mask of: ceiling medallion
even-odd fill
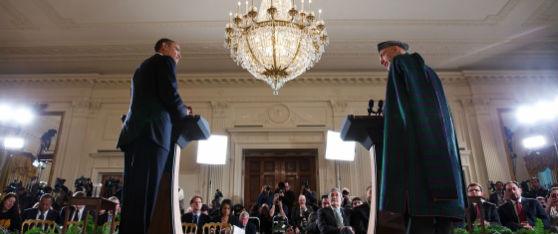
[[[229,21],[226,26],[225,41],[226,48],[230,50],[231,56],[238,65],[247,70],[257,79],[262,80],[269,84],[273,90],[273,94],[277,95],[280,88],[287,82],[297,77],[314,66],[320,59],[326,46],[329,42],[324,22],[321,18],[321,9],[319,10],[317,20],[312,9],[312,0],[308,0],[308,10],[304,9],[305,5],[304,0],[301,0],[300,11],[296,7],[294,0],[262,0],[259,11],[254,5],[254,0],[251,5],[246,0],[244,15],[241,11],[241,2],[238,2],[237,11],[233,19],[233,14],[229,12]]]

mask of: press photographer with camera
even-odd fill
[[[257,198],[257,203],[260,205],[264,204],[264,203],[271,207],[271,206],[273,202],[273,195],[275,195],[271,193],[271,189],[270,185],[266,185],[268,184],[262,186],[261,191]]]
[[[283,203],[284,195],[284,191],[280,189],[278,192],[273,195],[273,202],[270,209],[270,215],[273,217],[279,214],[285,219],[287,217],[287,213],[286,210],[288,210],[288,207],[285,207]]]
[[[317,196],[315,191],[312,191],[308,181],[306,181],[302,183],[301,191],[301,195],[304,195],[306,199],[306,205],[309,207],[317,208]]]
[[[309,222],[309,217],[313,210],[312,208],[307,206],[306,203],[306,197],[303,195],[299,195],[298,202],[298,206],[294,208],[291,218],[291,222],[295,229],[294,228],[295,233],[305,232],[305,229]]]

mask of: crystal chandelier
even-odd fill
[[[304,9],[304,0],[301,0],[300,12],[296,7],[294,0],[262,0],[259,12],[252,1],[251,5],[246,1],[244,14],[241,13],[241,2],[238,2],[237,11],[233,19],[233,14],[229,12],[229,22],[226,26],[225,41],[226,48],[230,50],[231,56],[236,63],[248,71],[257,79],[265,81],[272,87],[274,96],[278,94],[278,90],[287,82],[297,77],[314,66],[320,59],[325,47],[329,42],[324,22],[321,18],[321,8],[318,12],[317,21],[311,6],[313,0],[308,0],[308,11]]]

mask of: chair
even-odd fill
[[[212,222],[210,223],[206,223],[202,228],[202,234],[218,234],[216,233],[225,234],[232,233],[232,225],[227,223],[220,223]],[[230,231],[221,232],[222,229],[228,230]]]
[[[118,230],[120,221],[114,221],[114,225],[113,227],[109,226],[111,225],[111,222],[105,222],[103,225],[103,230],[105,230],[107,228],[111,229],[110,230],[109,234],[110,233],[114,233],[117,229]]]
[[[251,222],[257,224],[257,232],[260,233],[261,233],[260,225],[261,225],[260,219],[257,217],[249,217],[249,222]],[[257,221],[257,223],[254,222]]]
[[[183,231],[185,234],[190,233],[197,233],[198,226],[196,225],[198,224],[192,223],[182,222],[182,227]]]
[[[21,234],[22,234],[26,231],[35,227],[39,227],[44,231],[50,230],[54,230],[56,226],[56,224],[54,221],[48,220],[40,220],[28,219],[30,220],[26,220],[22,223],[21,230]]]

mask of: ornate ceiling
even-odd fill
[[[151,55],[154,42],[161,37],[170,37],[181,44],[183,57],[177,69],[180,73],[230,72],[243,72],[232,60],[223,45],[225,23],[228,19],[228,11],[235,8],[235,0],[213,0],[195,1],[173,0],[154,1],[148,0],[23,0],[1,0],[0,5],[0,74],[29,73],[83,73],[122,74],[131,73],[144,58]],[[421,53],[433,68],[444,70],[483,69],[502,69],[506,70],[525,69],[558,69],[558,1],[554,0],[400,0],[396,1],[374,0],[314,0],[313,8],[323,8],[330,39],[330,43],[322,59],[312,71],[324,72],[333,71],[355,72],[384,70],[378,63],[376,44],[384,40],[394,39],[406,41],[411,45],[411,50]]]

